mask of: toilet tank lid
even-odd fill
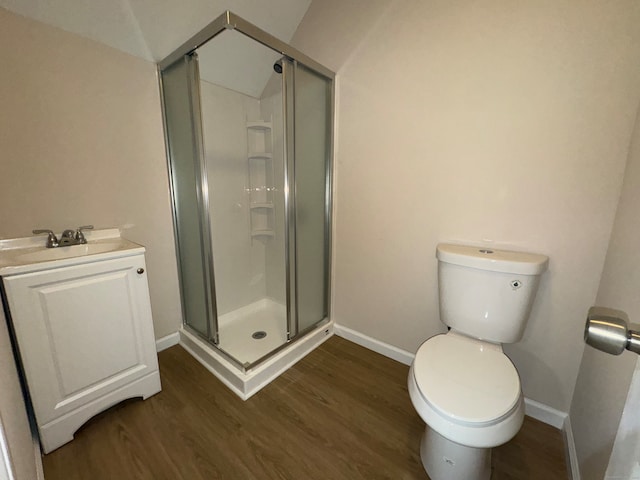
[[[539,275],[547,269],[549,259],[546,255],[495,249],[491,248],[440,243],[436,246],[436,258],[441,262],[491,271],[528,275]]]

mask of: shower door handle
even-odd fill
[[[629,324],[628,317],[626,313],[622,311],[603,307],[590,307],[585,325],[584,336],[585,342],[589,345],[604,352],[619,356],[625,349],[640,355],[640,325]]]

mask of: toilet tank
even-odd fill
[[[440,316],[442,322],[458,332],[477,338],[498,343],[515,343],[521,339],[528,319],[538,286],[540,275],[546,270],[549,258],[543,255],[478,247],[448,244],[438,244],[437,249]]]

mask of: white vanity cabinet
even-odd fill
[[[143,248],[131,243],[137,248],[119,253],[119,258],[112,258],[106,254],[85,257],[85,263],[59,266],[58,262],[48,262],[52,268],[10,275],[2,274],[2,281],[9,312],[40,435],[43,451],[47,453],[72,440],[75,431],[91,417],[125,399],[136,397],[146,398],[160,391],[161,387],[154,338]]]

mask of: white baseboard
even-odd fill
[[[410,365],[416,355],[384,342],[368,336],[362,333],[336,323],[334,329],[336,335],[351,341],[355,343],[406,365]],[[568,418],[567,413],[555,409],[539,402],[525,398],[525,411],[528,416],[561,430],[565,427],[565,422]]]
[[[567,416],[564,423],[563,430],[565,438],[565,445],[567,456],[567,461],[570,477],[573,480],[581,480],[580,471],[575,442],[569,416]]]
[[[563,430],[568,414],[565,412],[560,411],[549,406],[528,398],[525,398],[525,414],[544,423],[552,426],[560,430]]]
[[[166,336],[156,339],[156,351],[159,352],[178,344],[180,339],[179,333],[175,332]]]
[[[409,352],[356,331],[344,326],[335,323],[334,330],[335,334],[352,342],[406,365],[410,365],[412,362],[415,355]]]
[[[525,414],[544,423],[552,426],[562,431],[564,440],[568,473],[571,480],[580,480],[580,474],[576,448],[569,416],[566,412],[560,411],[549,406],[533,400],[525,398]]]

